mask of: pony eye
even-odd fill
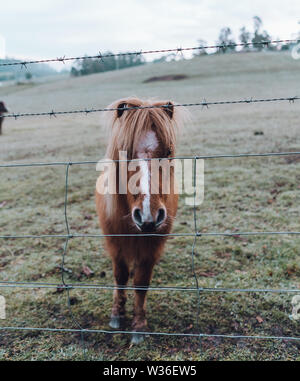
[[[171,153],[171,149],[168,149],[166,153],[166,155],[167,157],[171,155],[172,151]]]

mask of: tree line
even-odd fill
[[[95,58],[87,58],[80,60],[75,61],[75,65],[71,69],[71,76],[79,76],[86,75],[94,73],[99,73],[113,70],[117,70],[127,68],[144,64],[145,60],[141,54],[133,54],[127,55],[113,56],[111,52],[107,52],[101,56],[103,57]]]
[[[29,80],[33,77],[39,77],[55,75],[58,73],[52,67],[46,64],[36,64],[29,67],[29,68],[24,70],[20,70],[20,66],[16,65],[16,66],[10,65],[12,66],[0,66],[0,81],[19,80]],[[6,58],[4,59],[0,59],[0,64],[15,63],[20,63],[21,61],[16,59],[10,58]]]
[[[218,40],[215,44],[223,46],[217,49],[216,53],[227,53],[236,51],[237,47],[235,45],[239,43],[245,44],[249,44],[251,45],[246,45],[241,48],[242,51],[260,51],[264,49],[271,50],[287,50],[290,48],[290,44],[284,44],[280,46],[273,46],[268,44],[272,39],[270,35],[267,31],[262,29],[263,23],[261,18],[257,16],[253,16],[253,32],[248,31],[244,25],[239,32],[239,39],[236,43],[232,31],[230,27],[226,27],[222,28],[219,34]],[[199,49],[199,52],[194,55],[199,55],[208,54],[205,49],[206,41],[202,39],[198,40],[199,47],[204,49]],[[261,44],[262,42],[266,42],[266,44]]]

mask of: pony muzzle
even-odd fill
[[[163,223],[166,219],[166,212],[165,208],[159,208],[156,214],[156,216],[154,220],[152,216],[153,215],[149,215],[145,218],[141,209],[137,207],[133,209],[132,213],[132,217],[133,221],[138,229],[143,232],[148,233],[155,232]]]

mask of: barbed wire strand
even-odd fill
[[[150,233],[142,234],[144,233],[132,234],[82,234],[74,233],[69,235],[65,234],[52,234],[20,235],[0,235],[0,239],[12,239],[51,238],[93,238],[116,237],[156,237],[209,237],[218,236],[238,238],[240,236],[257,236],[266,235],[264,236],[273,235],[300,235],[300,231],[254,231],[246,232],[242,231],[230,232],[200,232],[193,233],[172,233],[166,234],[154,233]]]
[[[0,330],[18,330],[56,332],[63,332],[80,333],[81,331],[84,333],[93,333],[116,334],[133,334],[155,336],[167,336],[190,337],[213,337],[217,338],[240,339],[252,339],[273,340],[300,341],[300,337],[286,336],[275,336],[253,335],[237,335],[215,334],[206,334],[202,333],[198,334],[194,333],[184,333],[162,332],[149,332],[125,331],[120,330],[118,331],[95,329],[77,329],[61,328],[27,327],[19,327],[1,326]]]
[[[89,289],[112,290],[126,290],[131,291],[138,290],[145,291],[143,290],[156,291],[176,291],[197,292],[206,293],[215,292],[220,293],[224,292],[245,293],[291,293],[299,293],[300,289],[279,289],[257,288],[259,289],[251,288],[225,288],[227,287],[219,288],[213,288],[199,287],[199,290],[195,287],[171,286],[144,286],[110,285],[75,283],[69,283],[64,285],[59,283],[52,283],[30,282],[6,281],[0,281],[0,287],[5,288],[15,287],[22,288],[45,288],[70,289]]]
[[[204,160],[208,159],[237,158],[252,158],[261,157],[286,156],[290,156],[300,155],[300,151],[292,151],[290,152],[278,152],[256,153],[248,153],[226,154],[203,155],[191,156],[179,156],[168,158],[168,160],[187,160],[200,159]],[[105,163],[118,162],[116,163],[125,162],[131,162],[140,161],[140,159],[124,159],[116,160],[106,159],[108,160],[78,161],[47,162],[21,163],[0,164],[0,168],[30,167],[51,166],[56,166],[77,165],[89,165],[96,164],[100,162]],[[164,158],[144,158],[143,160],[147,161],[162,160],[166,160],[165,156]]]
[[[102,54],[101,52],[95,55],[88,55],[72,57],[67,57],[65,56],[48,59],[30,60],[14,61],[10,62],[0,63],[0,67],[3,66],[18,66],[23,67],[27,69],[27,65],[34,64],[48,63],[57,62],[65,63],[67,61],[76,61],[90,59],[98,59],[103,62],[105,58],[115,57],[134,56],[140,56],[149,54],[168,53],[181,53],[181,54],[185,51],[201,51],[210,49],[225,50],[231,48],[241,47],[260,46],[267,47],[271,45],[280,44],[287,44],[296,43],[300,40],[296,39],[282,39],[280,40],[267,40],[255,42],[240,43],[220,44],[202,46],[190,47],[180,47],[168,49],[145,50],[117,53],[106,53]]]
[[[4,118],[14,118],[16,121],[18,118],[29,117],[45,116],[56,117],[60,115],[83,114],[88,115],[92,113],[107,112],[117,111],[119,110],[126,111],[142,109],[146,109],[169,108],[171,105],[166,104],[164,105],[136,106],[120,108],[101,108],[83,109],[60,111],[54,111],[53,109],[49,112],[42,112],[20,113],[12,113],[1,116]],[[227,105],[242,104],[261,103],[280,102],[287,101],[291,104],[300,99],[300,97],[296,96],[291,96],[287,97],[267,98],[255,99],[251,98],[249,99],[229,100],[217,101],[208,101],[204,100],[200,102],[192,103],[187,103],[175,104],[171,107],[195,107],[199,106],[207,108],[213,105]]]

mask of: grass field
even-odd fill
[[[131,95],[187,102],[294,96],[299,95],[300,63],[287,54],[271,53],[249,53],[201,57],[191,60],[162,64],[151,64],[141,67],[29,86],[0,88],[0,96],[12,112],[51,111],[104,107],[116,99]],[[213,159],[205,161],[205,200],[197,209],[197,223],[200,231],[299,231],[300,157]],[[290,320],[292,294],[240,292],[201,293],[197,327],[197,296],[195,292],[148,291],[148,329],[153,332],[168,332],[279,336],[300,336],[300,322]],[[299,120],[300,102],[290,102],[214,106],[208,109],[199,107],[188,108],[191,117],[182,130],[177,151],[178,155],[191,155],[298,151],[300,146]],[[195,272],[201,287],[258,288],[300,288],[299,237],[282,235],[277,236],[221,237],[198,237],[195,249]],[[300,341],[203,338],[201,348],[198,338],[150,337],[140,346],[130,346],[129,335],[85,334],[86,358],[96,360],[300,360]],[[0,162],[5,163],[94,160],[102,158],[105,152],[106,134],[99,114],[71,116],[23,118],[4,120],[4,135],[0,137]],[[0,197],[0,235],[24,234],[65,234],[64,205],[65,167],[34,167],[30,168],[1,168]],[[36,239],[2,239],[0,246],[0,281],[61,283],[60,267],[65,239],[54,238]],[[45,288],[1,288],[0,293],[7,298],[7,318],[0,321],[2,326],[76,328],[68,309],[66,292]],[[79,360],[84,358],[79,334],[20,331],[0,331],[0,358],[16,360],[57,360],[62,359]],[[113,281],[110,259],[104,254],[101,238],[73,238],[69,243],[65,265],[71,272],[64,273],[67,282],[112,285]],[[94,203],[94,191],[97,174],[94,165],[70,166],[68,209],[70,228],[73,233],[99,233]],[[191,257],[193,237],[172,237],[168,242],[164,256],[155,269],[152,286],[195,286]],[[70,291],[72,313],[83,328],[107,329],[112,301],[112,290],[77,290]],[[180,206],[173,232],[193,232],[193,208],[186,206],[180,199]],[[143,83],[149,77],[168,74],[185,74],[189,78],[179,81]],[[133,292],[129,291],[128,316],[124,329],[130,330]],[[89,266],[95,273],[89,278],[81,272],[84,265]]]

